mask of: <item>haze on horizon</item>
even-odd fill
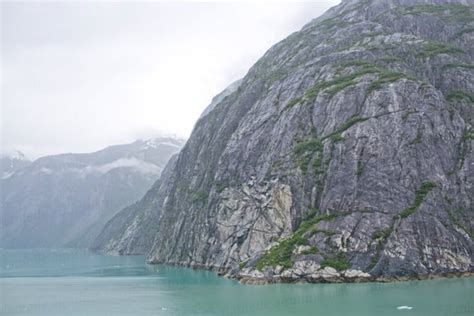
[[[311,2],[283,2],[271,3],[263,1],[238,3],[156,2],[125,3],[113,2],[1,2],[1,59],[2,153],[20,149],[30,158],[66,152],[87,152],[97,150],[112,144],[129,142],[136,139],[165,135],[188,137],[196,120],[214,96],[232,82],[244,76],[247,71],[268,48],[339,2],[338,0],[327,0]]]

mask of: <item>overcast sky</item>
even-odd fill
[[[260,2],[245,3],[107,2],[1,2],[1,59],[2,153],[18,149],[33,158],[42,155],[69,152],[88,152],[110,145],[163,134],[172,134],[188,137],[197,118],[213,97],[230,83],[244,75],[253,63],[271,46],[339,2],[338,0],[276,3]]]

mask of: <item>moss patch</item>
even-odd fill
[[[372,239],[377,239],[381,238],[386,239],[391,235],[393,231],[393,227],[391,225],[391,227],[384,229],[375,231],[372,235]]]
[[[207,202],[208,197],[208,193],[201,191],[197,191],[199,192],[193,192],[191,195],[191,199],[192,203],[203,203]]]
[[[326,91],[331,97],[347,87],[357,84],[358,82],[356,79],[370,73],[377,73],[379,70],[376,68],[371,66],[367,66],[362,69],[352,73],[348,75],[338,76],[331,80],[325,81],[320,81],[310,88],[309,88],[305,94],[305,99],[310,101],[314,101],[319,93],[323,90],[327,89]]]
[[[369,118],[364,118],[357,115],[354,115],[348,119],[345,123],[333,132],[323,137],[322,136],[322,140],[329,138],[333,139],[334,138],[340,137],[341,134],[355,124],[366,120]]]
[[[382,250],[388,239],[393,232],[394,228],[394,222],[392,222],[391,226],[385,229],[375,231],[372,235],[372,239],[377,240],[376,252],[374,256],[373,256],[369,265],[367,268],[369,271],[373,269],[377,263],[379,261]]]
[[[380,256],[384,246],[385,240],[379,240],[377,243],[375,255],[371,258],[371,261],[368,266],[367,269],[369,271],[373,269],[379,260],[380,258]]]
[[[287,104],[285,108],[285,110],[289,109],[295,105],[301,102],[302,102],[303,98],[302,97],[298,97],[298,98],[291,99]]]
[[[333,132],[320,138],[313,138],[296,144],[293,150],[293,152],[296,157],[300,167],[303,172],[307,172],[310,161],[314,158],[313,163],[313,168],[316,174],[322,173],[323,161],[323,147],[324,149],[323,140],[329,139],[332,141],[331,154],[334,149],[334,144],[345,140],[342,133],[357,123],[367,120],[369,118],[364,118],[357,115],[353,115],[342,125]],[[330,160],[324,162],[328,167]]]
[[[219,181],[215,181],[213,184],[217,192],[220,193],[224,191],[228,186],[225,182]]]
[[[358,160],[357,163],[356,176],[359,177],[363,174],[364,170],[364,166],[361,160]]]
[[[458,166],[459,170],[464,165],[466,152],[467,152],[468,144],[465,143],[468,141],[474,140],[474,130],[472,129],[466,129],[464,133],[460,143],[459,144],[459,149]],[[455,172],[453,171],[452,170],[451,174]]]
[[[367,94],[371,93],[372,91],[380,89],[380,88],[383,84],[390,83],[394,82],[402,78],[406,77],[406,75],[402,73],[388,70],[385,70],[381,72],[380,71],[378,79],[374,81],[372,81],[368,87]]]
[[[467,27],[469,28],[465,28],[456,33],[455,37],[460,37],[464,35],[465,34],[474,32],[474,27]]]
[[[256,264],[256,268],[261,271],[266,267],[269,266],[275,267],[279,265],[286,269],[291,268],[293,264],[291,257],[295,246],[308,244],[308,240],[303,235],[306,233],[319,222],[324,221],[332,220],[346,213],[339,213],[328,215],[316,215],[313,213],[305,220],[300,224],[298,229],[294,232],[292,236],[279,241],[279,243],[263,254]]]
[[[311,159],[315,154],[319,155],[319,159],[322,154],[323,148],[323,143],[318,139],[314,138],[307,141],[301,142],[294,147],[293,152],[298,158],[299,166],[303,172],[307,171],[309,163]]]
[[[303,96],[295,98],[289,101],[284,110],[286,110],[299,103],[312,102],[316,99],[320,92],[324,91],[326,93],[331,97],[348,87],[355,85],[359,82],[359,78],[368,74],[378,74],[378,78],[370,84],[368,92],[378,89],[383,84],[393,82],[402,78],[408,78],[408,76],[403,73],[394,71],[384,68],[380,68],[375,64],[367,62],[355,60],[348,60],[335,65],[337,69],[335,78],[328,80],[323,80],[319,81],[309,88],[307,90]],[[347,68],[348,67],[361,67],[361,68],[347,75],[339,75],[342,69]],[[386,57],[386,61],[398,61],[398,57]]]
[[[346,254],[343,252],[338,252],[338,253],[332,256],[324,256],[324,258],[322,262],[321,263],[321,268],[330,267],[332,267],[339,271],[346,270],[350,268],[350,264],[348,262]]]
[[[450,54],[463,53],[465,52],[461,49],[455,46],[433,41],[428,41],[430,42],[426,42],[422,49],[418,54],[418,57],[425,58],[427,58],[435,56],[441,54]]]
[[[419,130],[417,134],[417,135],[410,143],[410,145],[414,145],[419,144],[422,142],[422,134]]]
[[[297,155],[299,155],[310,152],[311,153],[322,150],[323,146],[322,142],[320,140],[316,139],[310,139],[310,140],[299,143],[294,147],[293,152]]]
[[[316,247],[312,246],[310,249],[306,250],[301,253],[303,255],[309,255],[316,254],[318,253],[318,249]]]
[[[456,63],[449,63],[442,66],[442,69],[457,68],[463,68],[470,69],[474,69],[474,64],[468,63],[462,63],[458,62]]]
[[[469,129],[467,130],[466,130],[463,136],[463,141],[472,140],[474,140],[474,129]]]
[[[464,226],[460,220],[458,218],[458,214],[462,213],[463,211],[462,209],[458,209],[454,211],[452,211],[446,210],[452,223],[456,226],[463,230],[472,240],[474,237],[474,235],[468,230],[466,226]]]
[[[446,100],[451,101],[463,101],[463,100],[467,101],[471,103],[474,103],[474,96],[470,95],[465,92],[460,90],[456,90],[456,91],[449,92],[446,96]]]
[[[397,62],[403,62],[403,60],[401,58],[393,56],[384,56],[386,57],[381,57],[379,60],[382,62],[388,63]]]
[[[411,206],[402,211],[399,215],[396,215],[400,218],[406,218],[411,215],[415,213],[421,205],[430,191],[438,186],[435,183],[431,181],[424,181],[421,186],[416,192],[415,200],[414,201]]]
[[[294,235],[287,239],[284,239],[279,242],[279,244],[274,246],[261,257],[257,263],[256,268],[261,271],[267,266],[275,267],[279,265],[286,269],[291,268],[294,262],[291,259],[294,247],[298,245],[305,245],[309,242],[300,235],[295,233]]]
[[[399,11],[404,15],[416,15],[414,16],[427,15],[436,16],[445,21],[454,22],[469,22],[474,20],[472,13],[469,6],[464,5],[460,4],[442,4],[438,5],[430,4],[424,5],[419,5],[401,8]]]
[[[312,234],[316,234],[321,233],[325,235],[326,237],[330,237],[336,234],[336,232],[334,231],[322,229],[320,229],[316,227],[311,230]]]

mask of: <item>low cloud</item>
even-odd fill
[[[235,80],[245,75],[250,66],[272,45],[299,28],[339,1],[282,3],[248,2],[243,3],[107,2],[2,2],[2,103],[2,150],[20,149],[30,157],[67,152],[89,152],[112,144],[128,142],[139,135],[175,134],[184,137],[188,136],[196,120],[214,96]]]

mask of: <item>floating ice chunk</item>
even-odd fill
[[[398,306],[397,309],[400,310],[410,310],[414,307],[404,305],[402,306]]]

